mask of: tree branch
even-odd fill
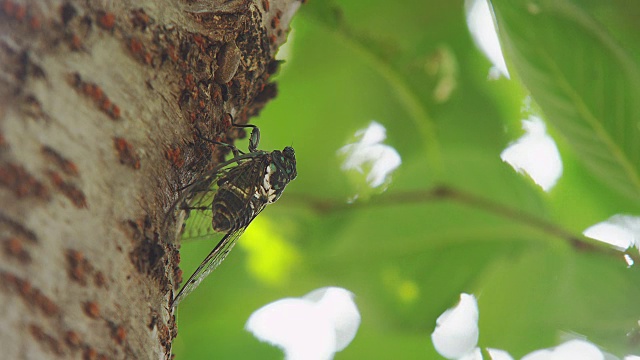
[[[283,203],[292,203],[308,207],[319,213],[324,215],[337,212],[352,211],[363,208],[391,206],[399,206],[409,204],[424,204],[439,201],[448,201],[496,215],[541,231],[547,234],[561,239],[567,242],[570,246],[579,251],[588,251],[602,253],[620,258],[620,252],[600,242],[575,234],[552,222],[537,216],[454,187],[446,186],[438,186],[430,189],[403,192],[387,193],[366,202],[357,202],[351,203],[297,194],[288,194]],[[631,252],[625,252],[636,262],[640,260],[640,256]]]

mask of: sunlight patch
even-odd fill
[[[247,251],[248,255],[247,265],[251,274],[260,280],[271,285],[282,285],[288,281],[296,265],[300,259],[300,255],[276,230],[272,223],[265,217],[260,216],[255,219],[247,229],[242,240],[238,242],[240,247]]]
[[[638,242],[640,239],[640,217],[633,216],[629,215],[617,214],[602,222],[596,224],[586,229],[583,234],[588,237],[611,245],[620,251],[624,251],[633,246],[638,247]]]
[[[368,189],[381,188],[383,192],[391,181],[391,174],[401,163],[401,158],[397,151],[392,147],[382,143],[386,138],[386,128],[373,120],[366,129],[359,130],[354,134],[357,140],[353,143],[345,145],[337,151],[338,155],[344,158],[341,169],[346,172],[356,173],[356,175],[353,179],[359,192]]]
[[[397,299],[402,303],[407,304],[413,303],[420,298],[420,289],[418,285],[414,280],[403,277],[397,269],[386,269],[382,274],[382,280],[384,285],[390,293],[394,294]]]
[[[547,134],[545,125],[540,118],[531,115],[528,120],[522,121],[525,132],[523,136],[507,147],[501,154],[501,159],[509,164],[519,173],[525,173],[546,192],[550,191],[562,174],[562,163],[558,149],[553,139]]]
[[[489,74],[489,78],[496,78],[502,75],[509,80],[510,76],[504,59],[496,29],[493,19],[492,13],[487,0],[465,0],[466,18],[468,27],[476,44],[490,61],[494,65]]]
[[[286,298],[270,303],[255,311],[249,318],[245,327],[260,340],[284,349],[286,360],[325,360],[332,359],[334,354],[346,348],[356,335],[361,320],[360,314],[353,299],[353,294],[346,289],[334,287],[328,287],[315,290],[300,298]]]

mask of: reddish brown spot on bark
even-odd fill
[[[83,83],[82,86],[82,92],[86,95],[90,97],[94,97],[94,89],[98,86],[94,86],[94,84],[90,83]]]
[[[17,278],[17,288],[20,294],[23,298],[24,299],[28,301],[29,299],[32,295],[32,291],[33,289],[31,284],[28,280],[20,279],[22,278]]]
[[[178,290],[183,280],[183,270],[179,268],[175,268],[174,277],[174,290]]]
[[[90,302],[86,302],[84,305],[84,310],[86,315],[93,319],[98,319],[100,316],[100,312],[99,305],[97,302],[91,301]]]
[[[268,12],[270,8],[270,4],[269,0],[262,0],[262,4],[263,8],[266,12]]]
[[[114,330],[114,335],[113,333],[114,338],[119,345],[123,344],[126,338],[127,334],[127,333],[126,329],[122,326],[117,326]]]
[[[166,150],[165,155],[166,158],[177,168],[181,168],[184,164],[184,160],[182,156],[181,155],[181,151],[179,147],[175,146]]]
[[[205,41],[203,37],[202,36],[198,34],[194,34],[193,36],[193,40],[198,46],[202,47]]]
[[[35,243],[37,242],[37,238],[34,232],[30,230],[18,222],[14,220],[9,218],[1,213],[0,214],[0,224],[4,225],[4,227],[8,228],[13,234],[31,242]]]
[[[131,38],[129,42],[129,48],[130,50],[133,54],[138,56],[140,53],[143,47],[142,43],[136,38]]]
[[[132,145],[123,138],[116,137],[114,140],[114,144],[119,155],[120,163],[131,167],[136,170],[140,168],[140,159]]]
[[[0,186],[4,186],[13,191],[16,196],[21,197],[32,196],[47,200],[49,199],[49,193],[47,188],[34,177],[23,167],[19,165],[10,163],[0,166]]]
[[[36,16],[31,16],[29,20],[29,27],[33,30],[39,30],[41,27],[42,26],[40,18],[39,18]]]
[[[64,157],[51,147],[45,145],[42,148],[42,152],[45,157],[51,162],[55,165],[67,175],[72,176],[78,176],[78,170],[75,164]]]
[[[17,259],[22,263],[29,263],[31,260],[30,254],[24,249],[23,240],[18,237],[12,237],[4,240],[4,245],[5,253],[10,256]]]
[[[38,308],[47,316],[51,317],[59,314],[59,308],[50,298],[43,294],[40,290],[36,288],[27,280],[18,277],[9,273],[1,273],[2,285],[16,292],[27,305]]]
[[[106,283],[106,278],[104,274],[100,271],[97,271],[94,277],[94,281],[97,286],[101,287],[105,287]]]
[[[271,25],[272,29],[274,29],[279,28],[280,24],[280,19],[276,17],[273,17],[271,21]]]
[[[16,4],[15,6],[15,10],[14,17],[16,20],[21,21],[26,17],[27,10],[25,6],[21,4]]]
[[[98,102],[102,101],[105,97],[103,90],[98,86],[94,84],[93,85],[92,93],[90,95],[94,100],[94,101]]]
[[[97,21],[99,26],[106,30],[111,30],[114,28],[115,24],[115,14],[111,13],[100,12],[98,16]]]
[[[89,347],[86,348],[83,354],[83,359],[86,360],[97,360],[98,355],[97,351],[93,348],[89,346]]]
[[[17,280],[18,280],[16,276],[10,273],[6,272],[0,272],[0,279],[2,279],[2,281],[0,284],[6,288],[12,288],[12,289],[17,287]]]
[[[104,113],[114,120],[120,119],[120,110],[118,106],[114,104],[97,84],[84,81],[78,73],[73,73],[68,76],[68,83],[76,89],[86,96],[91,98],[100,109]]]
[[[195,85],[194,78],[192,73],[189,73],[184,76],[184,80],[186,88],[190,89]]]
[[[152,54],[149,52],[145,52],[143,56],[143,60],[145,64],[150,65],[152,64],[153,60]]]
[[[15,17],[16,10],[17,6],[14,2],[9,0],[5,0],[2,5],[3,11],[5,14],[11,17]]]
[[[64,352],[61,344],[56,338],[51,335],[45,333],[43,329],[37,325],[33,324],[30,324],[29,327],[30,332],[34,339],[42,345],[55,353],[61,356]]]
[[[108,112],[112,119],[119,119],[121,115],[121,113],[120,109],[117,105],[113,104],[109,110]]]
[[[104,98],[101,102],[101,109],[106,112],[110,109],[112,105],[111,101],[107,98]]]
[[[72,50],[77,51],[82,49],[83,45],[82,46],[82,42],[81,38],[76,34],[74,33],[70,35],[69,42],[69,46]]]
[[[84,256],[82,252],[75,250],[70,249],[66,251],[66,255],[68,266],[68,271],[70,278],[71,278],[79,283],[84,286],[88,283],[86,279],[89,274],[88,273],[92,271],[92,266]]]
[[[158,337],[162,346],[166,346],[170,345],[171,340],[168,326],[165,324],[160,324],[157,326],[158,332]]]
[[[131,20],[134,27],[138,27],[142,29],[143,30],[145,30],[148,25],[149,25],[151,20],[150,18],[145,12],[142,8],[131,11],[132,12],[132,16]]]
[[[76,348],[80,347],[81,343],[81,339],[78,333],[74,331],[67,331],[65,335],[65,342],[72,348]]]
[[[167,56],[174,62],[178,62],[178,58],[176,50],[174,45],[168,45],[165,51]]]
[[[276,43],[277,39],[277,37],[273,34],[269,36],[269,41],[271,45],[274,45]]]
[[[211,95],[212,99],[216,105],[220,105],[223,101],[221,88],[216,86],[214,89],[212,94]]]
[[[35,289],[33,293],[33,300],[38,308],[42,310],[45,315],[51,317],[59,313],[59,308],[51,299],[46,296],[39,290]]]
[[[38,326],[34,324],[31,324],[29,327],[31,333],[34,337],[35,339],[40,341],[44,339],[44,331]]]
[[[84,193],[74,185],[72,183],[64,181],[59,173],[51,170],[48,173],[50,179],[56,188],[64,195],[78,208],[86,208],[87,206],[86,199]]]

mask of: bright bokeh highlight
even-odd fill
[[[474,359],[477,348],[477,344],[479,335],[478,322],[478,308],[475,296],[463,293],[457,306],[447,310],[436,319],[436,327],[431,336],[436,351],[444,357],[448,359]]]
[[[261,281],[270,285],[281,285],[286,283],[294,272],[293,270],[299,262],[301,257],[297,250],[288,242],[284,239],[282,235],[267,217],[257,216],[247,229],[241,241],[239,241],[239,246],[248,253],[247,264],[249,272],[255,277]]]
[[[598,348],[598,347],[584,340],[571,340],[551,349],[544,349],[535,351],[523,357],[522,360],[604,360],[605,358],[603,353]]]
[[[623,251],[633,246],[637,247],[640,235],[640,217],[621,214],[617,214],[602,222],[596,224],[586,229],[583,233],[587,237],[610,244],[618,250]]]
[[[528,119],[522,121],[525,134],[520,138],[506,148],[501,154],[501,159],[509,164],[519,173],[526,174],[546,192],[550,191],[555,185],[562,174],[562,163],[558,149],[554,141],[546,132],[546,127],[542,120],[536,116],[532,116]]]
[[[382,143],[386,138],[386,128],[373,120],[367,128],[359,130],[355,133],[356,141],[344,146],[337,151],[338,155],[344,157],[341,167],[342,171],[354,171],[364,176],[367,185],[372,188],[377,188],[389,183],[391,174],[402,162],[399,153],[392,147]]]
[[[246,329],[254,334],[258,339],[283,349],[286,360],[319,360],[332,359],[335,352],[342,351],[354,339],[361,320],[359,312],[353,300],[353,294],[346,289],[334,287],[326,287],[314,291],[300,298],[286,298],[268,304],[254,312],[247,322]]]
[[[503,55],[498,36],[493,19],[492,13],[487,0],[467,0],[465,4],[466,12],[467,25],[476,44],[481,50],[493,65],[493,69],[490,72],[490,78],[496,78],[501,75],[509,79],[510,77]]]
[[[498,349],[488,348],[486,349],[489,354],[491,360],[513,360],[513,357],[506,351]]]

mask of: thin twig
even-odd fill
[[[449,201],[488,212],[503,218],[512,220],[566,241],[575,249],[581,251],[592,251],[614,256],[619,259],[622,253],[601,243],[573,233],[556,224],[535,215],[459,189],[447,186],[438,186],[430,189],[391,193],[375,198],[370,201],[349,203],[303,195],[288,194],[285,202],[294,202],[311,208],[322,215],[342,211],[348,211],[366,207],[389,206],[406,204],[427,203],[438,201]],[[636,254],[626,252],[636,262],[640,261],[640,257]]]

